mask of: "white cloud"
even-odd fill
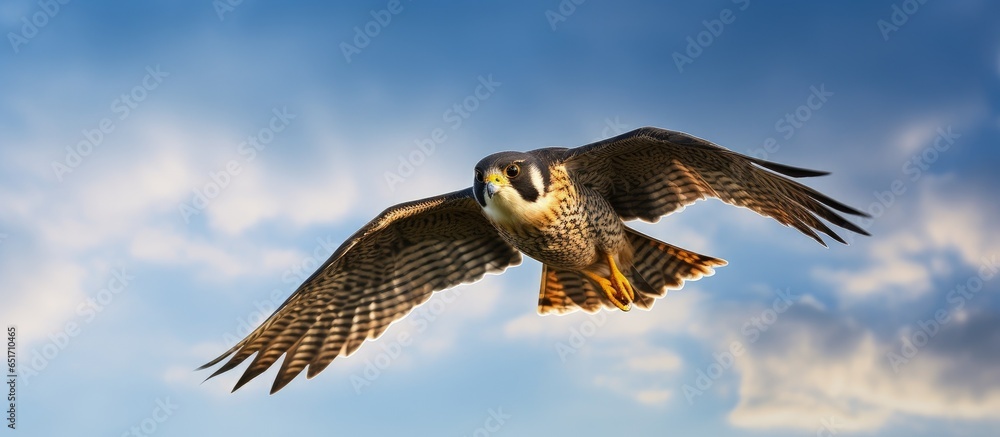
[[[18,230],[17,240],[33,244],[33,251],[23,254],[19,269],[7,264],[3,277],[4,317],[21,325],[25,343],[58,331],[74,316],[74,308],[87,297],[84,284],[98,284],[112,264],[126,258],[152,263],[190,267],[203,278],[221,278],[279,272],[304,256],[295,250],[267,247],[249,238],[220,233],[198,236],[194,227],[187,227],[177,210],[180,203],[190,199],[192,188],[204,182],[200,167],[220,153],[211,145],[228,136],[219,128],[193,120],[137,116],[119,129],[60,182],[53,176],[50,161],[63,158],[61,151],[51,154],[53,146],[61,141],[34,137],[35,147],[18,148],[13,154],[21,185],[0,188],[5,205],[0,212],[6,231]],[[218,226],[237,233],[266,220],[297,227],[335,220],[351,209],[358,196],[349,169],[339,168],[337,172],[305,171],[297,178],[287,176],[277,166],[266,166],[261,157],[245,189],[234,186],[229,201],[238,206],[230,209],[224,198],[211,213],[218,213]],[[273,207],[273,213],[246,212],[257,204]],[[129,268],[142,268],[130,263]]]
[[[736,426],[754,428],[787,428],[809,430],[818,428],[822,419],[832,417],[844,423],[844,430],[878,429],[890,416],[891,406],[873,404],[876,387],[885,383],[889,375],[877,373],[876,367],[882,357],[877,354],[871,337],[867,336],[847,355],[831,357],[820,347],[809,342],[821,343],[817,333],[801,330],[799,334],[788,340],[785,350],[780,353],[751,353],[738,359],[735,368],[740,373],[739,402],[729,415],[730,421]]]
[[[814,278],[836,285],[841,291],[858,296],[870,295],[895,290],[903,290],[914,295],[924,294],[931,289],[931,273],[923,262],[915,258],[923,253],[927,249],[919,236],[907,233],[900,233],[883,237],[870,244],[869,261],[867,266],[859,271],[846,269],[838,270],[819,268],[814,271]]]
[[[641,390],[635,393],[635,397],[638,402],[649,405],[661,405],[666,403],[671,397],[673,393],[671,390],[657,389],[650,389],[646,390]]]
[[[847,296],[860,297],[891,293],[912,297],[923,295],[931,290],[934,277],[951,273],[955,267],[978,268],[983,258],[1000,252],[1000,239],[993,230],[992,205],[985,204],[973,194],[967,194],[954,178],[925,177],[911,188],[915,200],[897,198],[884,217],[877,218],[878,226],[870,242],[861,247],[867,248],[864,264],[856,268],[816,268],[812,273],[816,279],[830,284]],[[958,266],[949,258],[958,258]],[[877,230],[884,230],[885,234],[879,235]]]
[[[641,404],[655,406],[662,405],[672,399],[674,382],[683,366],[683,358],[671,349],[649,343],[652,338],[663,335],[704,336],[709,330],[702,325],[698,306],[703,299],[695,287],[672,291],[658,301],[650,311],[635,310],[628,313],[606,310],[596,314],[588,314],[580,311],[560,316],[525,315],[508,322],[504,327],[504,336],[522,343],[526,340],[545,345],[553,352],[552,358],[567,362],[574,361],[582,365],[572,369],[592,376],[591,381],[595,386],[602,387]]]
[[[610,375],[599,375],[593,378],[593,385],[604,388],[618,395],[631,398],[634,401],[641,404],[654,407],[664,405],[673,397],[674,391],[669,389],[659,388],[645,388],[639,385],[631,378],[626,377],[621,374],[614,374]],[[646,387],[650,384],[647,382]]]
[[[221,239],[210,242],[196,240],[182,233],[164,228],[145,228],[137,231],[129,244],[129,251],[134,259],[165,264],[192,266],[207,278],[222,278],[246,275],[260,275],[286,269],[298,260],[302,259],[303,255],[293,250],[271,249],[258,246],[247,248],[244,242],[227,242]]]
[[[20,345],[27,345],[62,330],[66,321],[73,317],[74,312],[78,305],[83,302],[87,295],[83,290],[83,284],[86,277],[86,269],[71,262],[47,260],[39,264],[16,261],[11,265],[6,266],[0,285],[5,292],[3,308],[0,312],[0,320],[18,326]]]
[[[680,369],[682,362],[681,358],[674,353],[666,351],[657,351],[644,356],[632,357],[626,361],[626,366],[633,370],[643,372],[668,371],[675,371]]]
[[[780,428],[810,431],[819,428],[823,419],[833,419],[839,429],[847,431],[877,430],[893,418],[907,415],[945,418],[992,419],[1000,406],[1000,389],[994,384],[984,385],[973,378],[956,380],[955,375],[978,374],[991,366],[986,362],[959,360],[945,351],[927,346],[895,373],[887,358],[887,352],[899,350],[899,341],[880,341],[868,330],[849,320],[834,317],[822,311],[802,307],[788,315],[759,343],[738,359],[735,366],[740,375],[739,402],[729,415],[730,422],[739,427],[771,429]],[[963,322],[955,322],[941,329],[961,332]],[[955,340],[933,339],[944,343]]]
[[[342,217],[350,211],[358,201],[358,190],[352,178],[353,169],[339,163],[340,158],[327,156],[315,158],[330,161],[329,167],[306,174],[286,173],[279,169],[269,169],[258,163],[246,166],[211,204],[207,210],[208,220],[213,229],[232,235],[240,234],[263,221],[272,220],[289,223],[297,227],[318,223],[330,222]],[[208,176],[201,184],[209,183]]]
[[[146,222],[159,215],[172,213],[175,206],[185,193],[185,181],[190,179],[189,163],[175,143],[165,143],[168,138],[151,139],[153,146],[148,154],[138,154],[132,157],[111,156],[111,161],[92,162],[86,161],[60,184],[49,186],[43,182],[35,185],[36,189],[14,197],[21,197],[16,203],[21,205],[14,220],[28,224],[44,239],[45,244],[63,251],[80,251],[107,245],[127,238]],[[38,197],[47,198],[45,203],[31,201]]]

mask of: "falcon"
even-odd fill
[[[472,188],[389,207],[348,239],[267,320],[225,353],[198,369],[211,367],[230,357],[210,378],[231,370],[252,356],[253,360],[233,388],[234,392],[284,357],[270,391],[273,395],[308,367],[307,378],[315,377],[337,357],[353,354],[365,340],[378,338],[392,322],[399,320],[437,291],[479,280],[487,273],[498,273],[521,263],[522,253],[543,263],[537,311],[541,314],[563,314],[575,311],[648,309],[671,289],[681,289],[683,282],[710,275],[727,261],[673,246],[626,227],[623,222],[636,219],[651,222],[704,198],[713,197],[733,205],[744,207],[791,227],[826,246],[819,232],[845,245],[846,241],[819,219],[858,234],[869,234],[837,213],[868,216],[789,178],[822,176],[829,173],[787,166],[736,153],[708,141],[680,132],[648,127],[577,148],[546,148],[525,152],[502,152],[485,157],[475,167]]]

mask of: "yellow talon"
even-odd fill
[[[634,289],[628,280],[618,268],[612,256],[608,255],[607,257],[609,265],[611,268],[611,281],[615,288],[624,294],[629,303],[633,302],[635,299]]]
[[[628,280],[617,267],[616,263],[611,255],[607,255],[607,260],[611,271],[610,278],[604,278],[591,272],[584,271],[583,273],[600,286],[602,290],[611,302],[617,307],[623,311],[629,311],[635,298],[634,289]]]

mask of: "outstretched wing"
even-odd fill
[[[433,292],[480,279],[488,272],[499,272],[522,261],[520,253],[501,238],[483,215],[470,189],[390,207],[352,236],[259,327],[224,354],[199,369],[210,367],[233,355],[212,377],[232,369],[256,353],[255,357],[235,386],[234,391],[269,368],[282,354],[286,355],[271,390],[272,394],[283,387],[308,366],[307,378],[311,378],[323,370],[336,357],[353,353],[366,339],[378,337],[388,326],[428,299]]]
[[[818,218],[822,218],[837,226],[864,235],[869,234],[834,211],[861,216],[867,215],[788,178],[820,176],[828,173],[787,166],[739,154],[705,140],[679,132],[645,127],[599,142],[565,151],[563,159],[576,180],[600,192],[624,220],[637,219],[652,222],[700,199],[715,197],[733,205],[745,207],[797,229],[825,246],[817,230],[842,243],[847,243]]]

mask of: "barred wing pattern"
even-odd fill
[[[867,215],[786,177],[808,177],[826,175],[827,173],[787,166],[739,154],[702,139],[684,133],[656,128],[646,127],[629,132],[613,138],[565,151],[563,158],[577,182],[591,187],[607,198],[623,220],[638,219],[653,222],[698,200],[713,196],[733,205],[745,207],[795,229],[826,246],[816,230],[842,243],[847,243],[818,218],[824,219],[837,226],[864,235],[869,234],[834,211],[861,216]]]
[[[481,279],[487,273],[500,272],[521,262],[521,254],[501,238],[483,214],[469,189],[390,207],[351,237],[259,327],[223,355],[204,365],[201,369],[213,366],[232,355],[210,378],[232,369],[256,353],[255,357],[233,389],[235,391],[270,367],[282,355],[286,355],[271,389],[272,394],[281,389],[308,366],[307,378],[312,378],[330,364],[334,358],[351,354],[367,339],[377,338],[394,321],[400,319],[431,296],[432,292]]]

